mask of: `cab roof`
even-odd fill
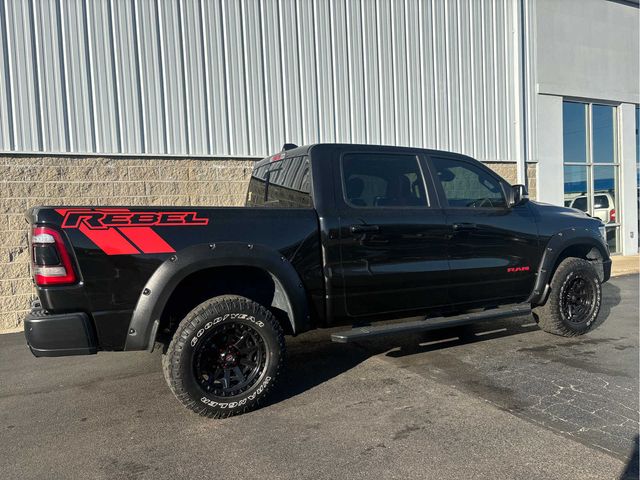
[[[476,160],[463,154],[441,150],[429,149],[414,147],[388,145],[366,144],[336,143],[317,143],[300,146],[291,144],[285,144],[280,152],[275,153],[256,162],[254,168],[268,163],[281,160],[285,158],[301,156],[310,154],[312,150],[319,148],[344,149],[348,148],[351,149],[355,148],[359,150],[370,151],[391,152],[400,150],[406,152],[410,151],[421,152],[429,154],[453,154],[460,155],[474,161]]]

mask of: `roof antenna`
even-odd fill
[[[291,143],[285,143],[282,148],[282,151],[285,151],[297,148],[299,147],[295,144]]]

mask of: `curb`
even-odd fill
[[[622,269],[618,271],[612,271],[611,275],[612,279],[613,277],[617,277],[634,274],[638,274],[640,273],[639,269]]]
[[[636,255],[631,256],[612,256],[612,269],[611,276],[614,277],[630,274],[636,274],[640,273],[640,256]]]

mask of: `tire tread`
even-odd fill
[[[180,323],[162,359],[163,374],[170,389],[176,397],[183,405],[201,416],[219,419],[242,414],[259,407],[277,382],[284,365],[286,350],[283,330],[280,324],[271,312],[263,306],[244,297],[233,295],[223,295],[207,300],[192,310]],[[189,340],[191,334],[199,328],[202,323],[206,321],[212,309],[219,312],[219,306],[225,311],[236,309],[248,311],[266,321],[275,332],[280,350],[280,359],[273,373],[273,379],[252,402],[248,402],[243,406],[231,409],[224,409],[209,407],[193,399],[183,386],[180,380],[180,354]]]

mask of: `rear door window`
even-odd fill
[[[370,208],[406,207],[423,207],[429,205],[426,193],[424,179],[416,156],[400,154],[349,153],[344,155],[342,159],[342,174],[344,199],[351,207]]]

